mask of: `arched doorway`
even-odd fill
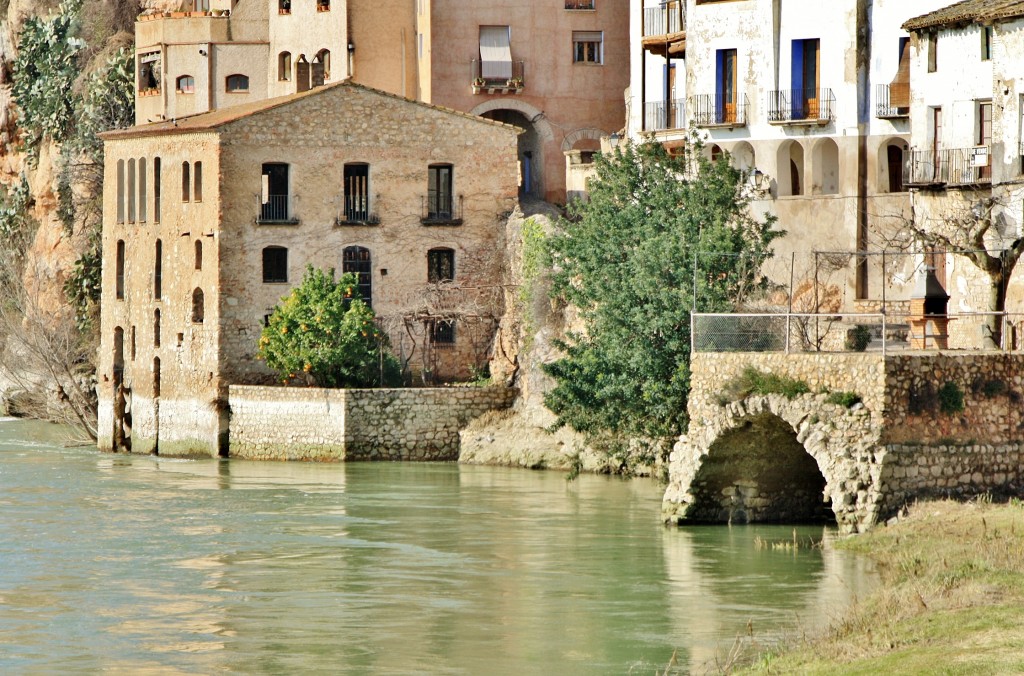
[[[542,197],[544,193],[543,170],[543,147],[539,131],[527,116],[523,112],[509,109],[496,109],[480,114],[484,118],[512,125],[525,131],[518,136],[517,149],[517,154],[520,167],[520,194]]]
[[[839,175],[840,167],[838,146],[832,138],[823,138],[814,147],[814,161],[812,194],[833,195],[839,193]]]
[[[803,186],[804,176],[804,154],[802,145],[795,141],[789,140],[780,145],[777,157],[778,192],[779,196],[798,196],[804,194]]]
[[[721,523],[782,522],[795,523],[836,521],[830,502],[825,496],[826,481],[815,460],[805,449],[788,423],[775,415],[765,413],[746,420],[743,424],[724,433],[712,444],[689,489],[694,497],[685,517],[690,521]]]

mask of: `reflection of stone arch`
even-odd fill
[[[521,113],[533,125],[541,139],[545,142],[553,141],[555,136],[552,126],[547,120],[542,111],[528,103],[508,97],[486,101],[475,107],[469,112],[473,115],[482,116],[486,113],[498,110],[512,110]]]
[[[580,128],[567,135],[564,139],[561,147],[563,152],[572,150],[579,141],[584,140],[599,140],[604,137],[608,136],[608,133],[600,129],[594,128]]]

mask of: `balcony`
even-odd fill
[[[270,195],[264,199],[258,199],[259,208],[256,223],[262,225],[297,225],[300,221],[291,213],[290,206],[290,199],[288,195]]]
[[[421,198],[421,225],[463,225],[463,196],[454,197],[453,195],[445,193],[431,193]]]
[[[769,123],[777,125],[814,125],[825,126],[834,120],[835,98],[830,88],[804,89],[770,91],[768,97]]]
[[[747,123],[748,103],[746,94],[740,96],[733,102],[719,102],[714,95],[699,95],[691,97],[688,101],[688,106],[693,124],[702,128],[726,128],[745,127]]]
[[[892,85],[881,84],[876,87],[876,117],[883,119],[904,119],[909,118],[910,87],[909,83]]]
[[[933,150],[911,150],[904,171],[904,182],[906,186],[917,187],[963,186],[970,185],[987,184],[991,182],[991,155],[989,146],[976,146],[966,148]]]
[[[684,129],[685,125],[684,113],[685,115],[684,100],[678,99],[670,101],[649,102],[645,104],[644,131],[654,131]]]
[[[524,61],[498,62],[483,62],[475,58],[471,63],[471,81],[473,94],[519,94],[523,91],[525,79],[524,77],[525,69]]]
[[[682,56],[685,52],[685,28],[686,8],[685,3],[679,0],[663,3],[658,7],[651,7],[643,9],[643,23],[642,42],[643,48],[655,54],[663,56]]]
[[[342,211],[335,220],[335,226],[372,226],[379,225],[380,221],[379,217],[376,213],[369,210],[367,196],[363,195],[347,195],[343,197],[344,205]]]

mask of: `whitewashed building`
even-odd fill
[[[883,247],[880,232],[886,222],[910,216],[910,197],[903,179],[910,140],[910,35],[902,26],[907,19],[941,6],[938,0],[786,0],[689,0],[665,3],[646,0],[633,6],[631,21],[633,54],[628,129],[633,140],[649,134],[671,148],[683,138],[689,126],[702,130],[710,154],[729,151],[734,163],[759,181],[754,211],[775,214],[788,236],[775,245],[776,259],[806,261],[811,252],[876,252]],[[851,265],[824,309],[875,309],[882,298],[907,298],[913,275],[884,272],[879,256],[871,256]],[[797,277],[810,271],[797,269]]]

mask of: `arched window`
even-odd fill
[[[203,177],[202,174],[202,161],[198,161],[194,163],[193,168],[194,188],[192,197],[194,202],[201,202],[203,197],[202,182]]]
[[[145,157],[138,160],[138,194],[139,192],[138,202],[139,222],[147,222],[147,204],[148,200],[147,179],[147,163]]]
[[[292,74],[291,53],[286,51],[287,52],[281,52],[278,57],[278,81],[290,81]]]
[[[193,291],[192,298],[192,323],[203,323],[205,315],[204,298],[204,292],[198,287]]]
[[[162,241],[158,239],[155,244],[154,277],[154,299],[158,300],[162,299]]]
[[[161,216],[161,158],[155,157],[153,164],[153,178],[154,200],[154,222],[159,224]]]
[[[322,49],[316,55],[312,64],[312,86],[320,86],[330,79],[330,52],[326,49]]]
[[[134,223],[136,219],[136,161],[130,158],[127,165],[128,179],[127,191],[128,205],[128,214],[127,218],[129,223]]]
[[[802,145],[795,141],[790,140],[783,143],[779,148],[777,156],[778,192],[779,196],[797,196],[803,194],[804,167],[804,153]]]
[[[836,142],[830,138],[819,139],[814,148],[813,156],[814,162],[813,169],[812,194],[830,195],[839,194],[839,151]]]
[[[197,239],[194,243],[194,270],[201,270],[203,262],[203,246],[201,240]]]
[[[115,276],[115,298],[118,300],[124,300],[125,280],[125,241],[119,240],[116,245]]]
[[[161,312],[159,308],[154,310],[154,322],[153,326],[154,332],[154,347],[159,349],[161,342]]]
[[[710,149],[710,157],[712,162],[718,162],[722,155],[722,149],[718,144],[713,144]]]
[[[125,220],[125,165],[124,160],[117,160],[116,179],[117,205],[117,222],[122,224]]]
[[[226,79],[226,91],[229,93],[243,93],[249,91],[249,80],[248,76],[240,74],[234,74],[228,76]]]
[[[176,89],[178,93],[185,94],[194,94],[195,84],[194,77],[190,75],[182,75],[176,79]]]
[[[316,5],[318,12],[325,12],[330,11],[330,0],[317,0]]]
[[[358,290],[361,298],[368,306],[372,306],[371,254],[369,249],[358,246],[350,246],[343,249],[342,268],[343,273],[354,273],[358,279]]]
[[[191,189],[190,166],[187,161],[182,163],[181,176],[181,184],[182,202],[190,202]]]
[[[268,246],[262,250],[263,268],[263,283],[286,283],[288,280],[287,270],[288,266],[287,264],[288,252],[287,248],[278,246]]]
[[[435,248],[428,251],[428,282],[433,283],[448,281],[454,280],[454,259],[455,253],[453,249],[447,248]]]

